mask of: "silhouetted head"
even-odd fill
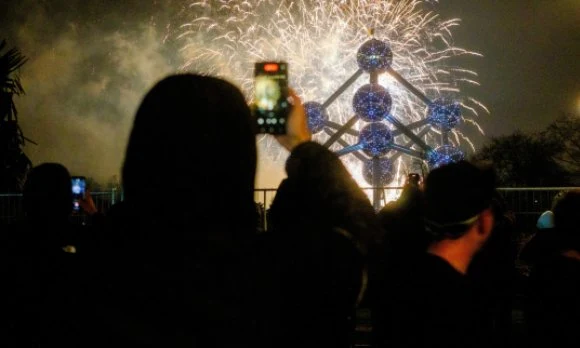
[[[554,199],[552,207],[552,211],[548,211],[542,214],[537,224],[538,232],[531,238],[522,251],[520,258],[521,259],[532,264],[539,263],[546,259],[556,255],[560,256],[561,251],[572,250],[580,251],[580,190],[561,191]]]
[[[562,239],[562,244],[563,248],[571,248],[580,251],[580,190],[572,190],[563,193],[555,202],[553,210],[554,220],[554,226],[558,234]]]
[[[495,190],[495,175],[491,167],[479,167],[466,161],[460,161],[436,169],[429,173],[426,179],[424,191],[426,228],[437,238],[446,239],[460,238],[477,219],[480,213],[491,206]]]
[[[169,212],[186,212],[194,210],[248,209],[253,210],[253,194],[256,165],[256,153],[255,134],[249,108],[240,90],[228,82],[212,77],[185,74],[167,77],[155,85],[147,94],[138,109],[130,136],[123,169],[123,185],[127,202],[145,205]]]
[[[56,163],[45,163],[33,168],[29,173],[24,187],[23,194],[24,209],[27,217],[38,217],[54,219],[63,219],[68,217],[72,210],[72,200],[71,177],[68,171],[63,165]]]

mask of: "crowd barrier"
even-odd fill
[[[506,202],[509,209],[515,213],[518,218],[534,221],[543,212],[550,209],[554,198],[560,191],[580,188],[576,187],[541,187],[539,188],[499,188],[498,190]],[[22,216],[22,198],[21,194],[0,194],[0,222],[5,223],[10,223]],[[276,194],[276,189],[264,188],[266,189],[256,189],[254,196],[260,216],[262,217],[261,226],[266,228],[267,224],[265,217],[268,210]],[[123,193],[120,189],[102,192],[90,192],[99,211],[105,212],[115,203],[123,200]],[[381,191],[381,206],[399,196],[402,189],[401,187],[385,187],[377,189]],[[376,188],[366,187],[363,190],[370,196]],[[227,207],[227,197],[224,202]]]

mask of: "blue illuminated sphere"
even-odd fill
[[[380,158],[377,165],[378,173],[375,174],[378,175],[379,186],[385,186],[392,182],[395,176],[395,172],[393,164],[391,160],[387,158]],[[363,164],[363,176],[366,182],[370,185],[374,185],[373,178],[373,171],[375,167],[372,159],[366,160]]]
[[[427,118],[431,125],[443,131],[448,131],[452,129],[459,123],[461,116],[461,109],[459,103],[444,98],[440,98],[435,100],[429,107],[428,114]]]
[[[371,39],[363,44],[359,49],[357,53],[357,63],[360,68],[366,72],[383,72],[392,64],[393,54],[391,48],[387,43],[376,39]]]
[[[392,100],[390,94],[385,88],[378,84],[368,84],[361,87],[355,94],[353,98],[353,107],[356,114],[366,122],[375,122],[383,120],[390,112],[392,104]]]
[[[367,124],[360,132],[359,139],[359,143],[362,144],[363,150],[366,154],[372,157],[377,156],[382,156],[388,152],[393,141],[393,136],[391,131],[385,124],[378,122]]]
[[[427,157],[427,161],[430,169],[434,169],[448,164],[453,163],[460,161],[464,159],[464,155],[462,151],[455,147],[451,145],[444,145],[439,147],[428,153]]]
[[[308,102],[304,104],[304,108],[305,108],[308,121],[308,126],[311,132],[314,134],[321,132],[325,126],[325,122],[328,118],[327,112],[322,106],[322,104],[315,102]]]

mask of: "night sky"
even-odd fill
[[[468,65],[479,73],[480,87],[466,93],[478,96],[490,109],[491,115],[484,124],[487,134],[492,136],[509,133],[519,129],[526,131],[540,130],[563,112],[574,113],[580,117],[580,0],[481,0],[475,1],[453,0],[442,0],[439,6],[443,16],[462,18],[461,27],[454,32],[455,44],[483,53],[485,58],[472,59]]]
[[[10,46],[17,46],[30,60],[20,72],[27,95],[17,99],[20,121],[26,136],[38,142],[40,146],[28,145],[24,148],[34,163],[57,161],[63,163],[75,174],[92,176],[103,181],[118,173],[133,115],[142,96],[153,83],[176,69],[180,62],[175,52],[179,47],[172,42],[171,35],[175,26],[181,23],[188,2],[180,0],[154,1],[128,0],[0,0],[0,39],[6,38]],[[564,112],[580,116],[580,0],[442,0],[432,8],[439,12],[442,18],[462,18],[462,23],[453,33],[456,46],[482,53],[483,57],[462,57],[461,66],[477,71],[481,87],[464,87],[463,92],[483,102],[492,112],[478,119],[488,137],[507,134],[519,129],[523,131],[539,131]],[[282,174],[282,163],[262,163],[258,186],[276,186]],[[476,145],[481,146],[488,140],[485,136],[475,136]]]

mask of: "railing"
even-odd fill
[[[0,194],[0,223],[12,223],[23,215],[23,205],[22,194]],[[100,211],[105,212],[114,204],[122,199],[122,193],[114,189],[114,190],[102,192],[90,192],[96,207]],[[76,220],[84,221],[84,217],[80,216]]]
[[[554,198],[559,192],[569,190],[580,189],[580,187],[542,187],[538,188],[498,188],[499,192],[506,202],[508,208],[517,214],[530,215],[540,214],[551,208]],[[255,195],[255,202],[263,204],[267,209],[276,194],[276,189],[257,189]],[[381,206],[390,201],[397,199],[401,193],[403,187],[384,187],[378,189],[382,191],[382,195]],[[370,197],[375,188],[369,187],[363,187],[362,190]]]
[[[527,219],[536,219],[538,215],[545,211],[550,209],[554,198],[560,191],[580,188],[576,187],[546,187],[544,188],[499,188],[498,190],[506,202],[510,210],[514,211],[518,216]],[[0,194],[0,223],[9,223],[22,216],[22,194]],[[102,192],[92,192],[91,195],[98,210],[105,212],[114,204],[123,199],[122,191],[117,190]],[[261,226],[266,227],[265,213],[270,207],[275,196],[277,190],[272,188],[266,188],[264,189],[256,189],[254,195],[255,201],[261,211],[263,220]],[[397,198],[401,191],[402,187],[385,187],[380,189],[383,197],[382,204]],[[372,194],[373,188],[361,188],[368,194]]]
[[[540,214],[547,210],[551,209],[554,198],[560,192],[569,190],[580,189],[579,187],[547,187],[543,188],[502,188],[498,189],[505,201],[508,207],[513,211],[521,215],[533,215]]]

